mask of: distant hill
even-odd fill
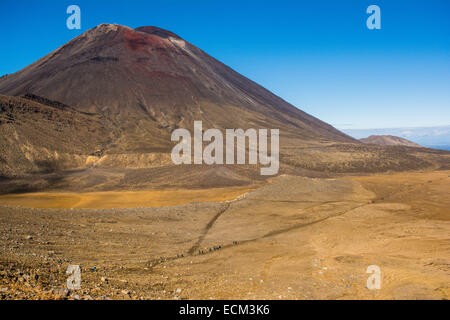
[[[420,145],[406,139],[395,136],[389,135],[372,135],[367,138],[360,139],[360,141],[366,144],[382,145],[383,146],[390,145],[401,146],[418,147],[422,147]]]
[[[14,97],[0,95],[0,176],[13,176],[25,172],[45,172],[79,167],[85,165],[87,158],[110,140],[109,130],[104,126],[102,119],[97,115],[92,115],[75,110],[61,103],[34,96]]]
[[[342,131],[356,139],[360,139],[368,137],[372,135],[390,135],[400,137],[412,141],[425,147],[442,149],[443,146],[446,147],[450,146],[450,125],[445,126],[423,127],[409,127],[387,128],[357,129],[345,129]]]

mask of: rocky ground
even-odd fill
[[[264,186],[232,201],[187,204],[173,207],[123,209],[46,209],[0,206],[0,298],[5,299],[448,299],[450,294],[450,250],[448,238],[450,227],[450,171],[435,171],[327,179],[280,176]],[[382,281],[380,290],[368,290],[366,267],[376,264],[381,269]],[[80,265],[82,282],[80,290],[67,290],[68,265]]]

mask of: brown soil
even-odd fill
[[[322,299],[448,299],[450,295],[450,209],[450,171],[436,171],[323,179],[284,175],[234,201],[189,204],[175,207],[124,209],[34,209],[0,206],[0,296],[4,299],[45,299],[62,298],[66,293],[58,291],[65,287],[67,266],[75,264],[82,267],[82,289],[68,294],[69,298],[94,299]],[[381,290],[366,289],[368,265],[379,265],[382,275]],[[220,245],[222,249],[208,251]]]

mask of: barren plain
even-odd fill
[[[255,187],[236,187],[198,190],[142,191],[115,199],[118,193],[68,193],[64,195],[77,201],[58,201],[58,208],[46,208],[58,194],[50,193],[36,202],[36,194],[4,195],[0,197],[0,297],[4,299],[317,299],[449,299],[450,292],[450,170],[321,178],[310,178],[288,175],[282,175]],[[79,265],[82,270],[81,290],[66,291],[66,270],[69,265]],[[381,270],[381,290],[369,290],[366,286],[368,265],[378,265]],[[115,205],[123,200],[123,206]]]

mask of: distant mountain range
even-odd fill
[[[366,138],[372,135],[390,135],[400,137],[426,147],[446,150],[450,150],[450,125],[446,126],[426,127],[413,127],[391,128],[365,129],[346,129],[341,130],[354,138],[359,139]]]

